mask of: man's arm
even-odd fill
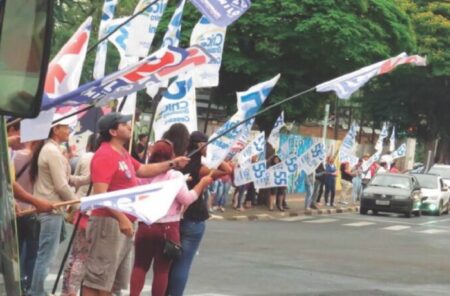
[[[155,176],[163,173],[169,170],[170,169],[178,169],[183,168],[186,166],[190,159],[186,157],[182,156],[169,161],[157,163],[142,165],[139,168],[136,172],[137,176],[142,178],[146,178]]]
[[[19,183],[15,182],[13,184],[13,189],[14,197],[19,200],[28,203],[32,205],[36,208],[37,212],[50,212],[55,209],[54,208],[51,202],[45,199],[36,197],[27,192]]]
[[[118,221],[120,230],[123,234],[129,237],[133,237],[133,225],[132,223],[125,214],[119,211],[108,208],[103,208],[106,210],[111,213],[112,216]],[[93,186],[93,192],[94,194],[98,194],[107,192],[109,185],[110,184],[104,183],[94,183]]]

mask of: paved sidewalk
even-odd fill
[[[323,205],[323,197],[322,199],[322,203],[318,204],[319,209],[312,209],[308,211],[305,211],[304,206],[304,194],[288,194],[287,198],[287,202],[289,209],[282,212],[275,207],[274,211],[269,211],[268,206],[264,205],[257,205],[243,211],[239,211],[231,207],[231,195],[229,196],[225,210],[225,212],[217,211],[212,212],[210,220],[229,220],[233,221],[252,220],[271,220],[304,215],[321,215],[334,214],[348,212],[359,212],[359,205],[345,204],[340,204],[336,203],[335,207],[331,207]]]

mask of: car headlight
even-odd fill
[[[393,196],[393,198],[391,199],[396,200],[406,200],[410,198],[409,196]]]
[[[363,194],[363,196],[361,197],[366,198],[374,198],[374,195],[372,194]]]

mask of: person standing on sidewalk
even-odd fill
[[[122,212],[104,207],[94,210],[90,217],[86,234],[89,244],[89,249],[85,264],[86,269],[82,289],[83,296],[97,296],[112,295],[112,291],[119,294],[122,289],[127,289],[129,283],[134,245],[133,237],[135,228],[135,218]],[[126,116],[116,112],[112,112],[101,117],[98,122],[98,128],[100,136],[100,146],[93,156],[91,167],[91,175],[93,186],[93,194],[97,194],[135,187],[138,183],[137,177],[145,178],[152,177],[172,169],[184,167],[190,159],[186,157],[178,157],[172,160],[159,163],[143,165],[133,158],[123,146],[131,140],[131,126],[127,123],[133,119],[131,115]]]
[[[344,162],[340,164],[341,182],[341,186],[340,199],[339,203],[342,204],[348,204],[347,200],[350,196],[352,191],[352,181],[353,177],[351,172],[350,163],[348,162]]]
[[[308,175],[305,174],[305,188],[306,192],[305,197],[305,210],[308,211],[312,208],[316,208],[314,204],[314,197],[315,179],[314,172]]]
[[[336,184],[336,178],[337,172],[336,167],[334,163],[334,159],[330,156],[328,156],[327,159],[327,163],[325,167],[325,201],[328,206],[334,207],[334,203]],[[328,200],[328,198],[331,193],[330,200]]]
[[[320,163],[318,167],[316,168],[315,173],[314,193],[313,194],[314,198],[317,203],[320,203],[321,197],[323,193],[325,184],[325,169],[323,163]]]
[[[360,199],[362,192],[363,187],[362,186],[362,177],[363,173],[362,168],[363,160],[361,157],[358,162],[352,169],[351,173],[353,177],[352,180],[352,200],[355,205]]]

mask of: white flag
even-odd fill
[[[267,169],[266,174],[267,175],[262,178],[254,181],[255,188],[258,189],[266,188],[281,187],[287,187],[288,185],[288,172],[284,164],[285,163],[279,163],[275,165],[274,165]]]
[[[396,150],[391,154],[393,160],[398,158],[405,157],[406,155],[406,143],[404,143]]]
[[[303,170],[307,176],[312,173],[313,173],[320,164],[321,163],[325,160],[326,154],[325,156],[325,151],[323,143],[320,142],[315,144],[308,149],[305,153],[298,157],[298,163],[299,169]]]
[[[379,160],[381,156],[381,152],[378,152],[378,151],[374,153],[367,161],[363,162],[362,167],[363,172],[364,172],[368,171],[370,167],[371,167],[373,163]]]
[[[335,91],[337,96],[342,99],[347,99],[368,81],[375,76],[384,74],[393,71],[398,65],[405,64],[412,64],[418,66],[426,66],[426,59],[418,55],[408,56],[405,52],[397,56],[387,59],[342,76],[316,86],[316,90],[319,92]]]
[[[226,27],[220,27],[211,23],[206,17],[202,16],[201,18],[194,28],[191,35],[190,44],[193,45],[201,45],[208,53],[214,57],[214,61],[210,63],[194,68],[194,84],[196,88],[200,88],[215,87],[219,85],[219,71],[221,66],[222,56],[225,41]]]
[[[238,155],[238,163],[243,164],[251,159],[252,156],[262,153],[265,149],[265,132],[260,132]]]
[[[375,150],[379,152],[382,152],[383,148],[383,144],[384,140],[388,135],[388,128],[386,123],[384,123],[381,131],[379,137],[375,146]]]
[[[354,149],[356,142],[356,138],[357,132],[359,128],[356,123],[353,123],[343,141],[340,147],[339,154],[339,158],[341,163],[348,162],[352,167],[358,162],[358,158],[354,154]]]
[[[266,99],[277,82],[281,74],[279,74],[268,81],[253,86],[248,90],[244,92],[237,92],[238,100],[237,106],[239,110],[220,128],[209,138],[213,139],[230,129],[231,130],[211,143],[207,147],[206,164],[210,169],[217,168],[223,161],[229,153],[229,152],[236,142],[243,128],[243,125],[233,129],[238,124],[256,114],[259,109]]]
[[[197,130],[197,113],[195,87],[193,87],[192,78],[190,74],[192,71],[191,72],[179,75],[176,80],[172,82],[168,89],[163,96],[156,109],[153,130],[155,134],[155,140],[161,139],[164,133],[169,129],[172,124],[179,123],[184,124],[190,133]]]
[[[389,148],[390,146],[389,151],[392,153],[395,149],[395,127],[394,125],[390,139],[390,144]]]
[[[166,181],[158,182],[147,185],[121,190],[104,193],[81,198],[80,210],[83,212],[94,209],[106,207],[126,213],[134,216],[139,220],[149,225],[160,219],[166,215],[176,196],[185,182],[184,176]]]
[[[280,115],[277,119],[271,132],[267,141],[270,143],[275,150],[276,151],[278,151],[280,139],[280,131],[283,126],[285,126],[284,117],[284,111],[282,111]]]

